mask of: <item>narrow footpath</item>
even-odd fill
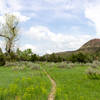
[[[51,91],[48,97],[48,100],[54,100],[55,99],[56,87],[56,83],[55,82],[51,77],[46,71],[45,69],[44,71],[51,82],[52,86]]]

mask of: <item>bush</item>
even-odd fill
[[[30,67],[31,70],[40,70],[40,65],[38,64],[32,64]]]
[[[93,79],[100,79],[100,70],[93,68],[89,67],[86,72],[86,73],[88,77],[88,78]]]
[[[51,67],[55,67],[57,65],[53,62],[49,62],[51,63],[47,63],[46,66]]]
[[[5,59],[3,54],[0,54],[0,66],[6,65],[5,64]]]
[[[21,66],[15,66],[11,69],[14,71],[24,71],[26,67],[24,66],[19,67]]]
[[[63,63],[60,64],[59,63],[57,67],[60,68],[66,68],[67,66],[67,64]]]
[[[96,68],[99,67],[95,64],[92,64],[91,66],[92,68]]]
[[[5,67],[10,67],[15,66],[19,66],[21,64],[18,62],[6,62]]]
[[[72,64],[68,64],[64,62],[60,63],[58,63],[57,66],[59,68],[66,68],[70,69],[74,66]]]

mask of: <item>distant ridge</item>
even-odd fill
[[[83,45],[83,46],[78,49],[78,51],[81,51],[89,53],[95,52],[93,53],[98,52],[100,51],[100,39],[93,39],[89,41]]]
[[[85,48],[91,48],[100,47],[100,39],[93,39],[89,41],[83,45],[80,49],[85,49],[83,48],[87,49]]]
[[[89,41],[82,46],[77,50],[73,51],[69,51],[61,52],[56,53],[56,55],[61,56],[68,56],[73,54],[74,53],[78,53],[79,52],[91,54],[95,53],[100,52],[100,39],[98,38],[94,39],[93,39]]]

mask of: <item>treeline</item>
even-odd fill
[[[0,50],[0,65],[4,65],[6,61],[12,61],[10,62],[15,61],[32,61],[30,62],[40,61],[55,62],[61,62],[66,61],[75,63],[76,62],[84,63],[91,62],[94,60],[100,60],[100,53],[97,53],[92,55],[81,53],[81,52],[73,54],[69,56],[65,57],[60,56],[54,53],[50,55],[39,56],[39,55],[33,53],[31,49],[27,49],[23,51],[22,51],[19,49],[16,50],[16,52],[13,52],[13,51],[8,54],[9,53],[3,53],[1,49]]]

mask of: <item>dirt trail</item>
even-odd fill
[[[52,84],[52,88],[50,93],[48,97],[48,100],[54,100],[55,99],[56,87],[56,83],[55,82],[48,73],[44,70],[44,71],[48,77]]]

